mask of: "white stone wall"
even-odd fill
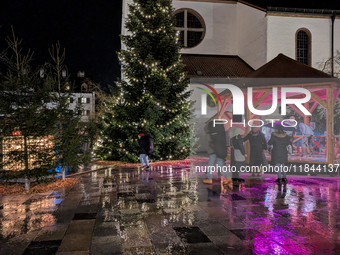
[[[129,10],[128,5],[134,2],[132,1],[134,0],[123,0],[122,7],[122,22],[121,33],[122,35],[126,35],[127,34],[127,30],[125,28],[125,22],[127,18],[127,16],[129,12]],[[121,42],[121,47],[124,51],[126,49],[125,45],[122,43]]]
[[[331,19],[328,15],[324,17],[320,16],[316,16],[294,17],[292,13],[290,16],[277,16],[267,15],[268,22],[267,35],[267,61],[269,61],[276,57],[280,52],[296,60],[295,50],[296,52],[296,38],[295,38],[297,30],[304,28],[308,29],[311,33],[311,57],[312,67],[316,68],[320,68],[320,64],[331,57]],[[335,40],[334,48],[340,50],[340,20],[335,21]]]
[[[205,2],[183,1],[179,1],[173,0],[173,7],[175,10],[185,8],[193,9],[201,15],[205,23],[206,29],[205,36],[202,42],[198,46],[188,49],[183,49],[181,53],[202,54],[231,55],[237,55],[237,28],[236,24],[237,12],[237,5],[234,3],[211,3]],[[127,32],[124,25],[128,12],[128,4],[132,2],[132,0],[123,0],[122,29],[122,34],[126,34]],[[121,48],[125,48],[123,44]]]
[[[189,8],[194,10],[200,14],[205,22],[206,30],[205,36],[202,42],[195,47],[188,49],[182,49],[181,53],[190,54],[202,54],[225,55],[237,55],[237,28],[236,24],[237,12],[237,5],[234,3],[211,3],[205,2],[183,1],[178,1],[174,0],[173,3],[175,10],[183,8]]]
[[[237,7],[237,26],[238,34],[237,38],[238,50],[238,55],[247,63],[256,70],[257,69],[266,63],[267,46],[266,42],[267,38],[267,23],[266,12],[246,5],[238,2]]]

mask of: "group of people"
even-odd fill
[[[207,150],[209,157],[208,166],[208,173],[207,178],[203,180],[203,183],[208,184],[212,184],[212,173],[209,169],[216,163],[221,169],[223,168],[228,151],[228,145],[231,148],[230,153],[230,165],[233,169],[232,174],[228,171],[224,171],[223,174],[226,179],[223,184],[228,185],[235,183],[244,182],[244,180],[239,176],[241,168],[246,166],[246,151],[244,147],[244,142],[249,141],[250,146],[249,165],[258,167],[258,171],[257,175],[260,176],[260,167],[268,165],[264,151],[270,148],[271,160],[271,164],[275,166],[277,171],[278,177],[274,182],[287,182],[286,172],[283,170],[288,161],[288,154],[293,154],[292,147],[295,131],[284,131],[282,125],[274,125],[274,130],[271,134],[270,139],[267,141],[263,133],[256,127],[252,127],[250,132],[245,137],[243,129],[236,127],[231,127],[229,130],[229,145],[227,144],[228,137],[227,132],[225,132],[224,125],[214,125],[212,120],[205,126],[205,131],[207,135]],[[300,123],[299,127],[302,133],[303,156],[307,155],[307,146],[309,149],[312,156],[313,151],[310,145],[313,132],[309,126]],[[255,176],[254,171],[251,176]]]
[[[311,122],[307,125],[301,122],[300,124],[299,122],[299,129],[301,133],[302,137],[302,157],[306,157],[307,155],[307,148],[308,148],[310,156],[314,156],[313,150],[311,144],[312,144],[315,126],[315,122]],[[287,124],[292,127],[292,130],[286,131],[286,132],[290,138],[290,143],[287,148],[288,150],[288,154],[294,156],[293,149],[294,136],[296,132],[296,128],[294,127],[293,129],[293,125],[295,125],[295,117],[291,115],[290,120]]]
[[[284,131],[282,125],[274,125],[270,138],[267,143],[265,135],[256,127],[252,127],[250,132],[245,137],[243,129],[236,127],[230,127],[228,136],[223,125],[219,124],[214,125],[214,121],[209,121],[205,127],[205,131],[207,136],[207,152],[209,156],[207,178],[202,181],[206,184],[211,184],[213,174],[208,168],[217,165],[221,170],[225,165],[225,160],[228,154],[228,148],[230,145],[230,166],[233,167],[232,176],[229,171],[221,171],[226,179],[223,184],[231,186],[234,183],[244,182],[245,180],[240,177],[241,168],[246,166],[246,151],[244,147],[244,142],[249,141],[250,146],[249,165],[253,167],[257,167],[258,171],[257,175],[261,176],[261,166],[268,166],[264,150],[270,149],[271,159],[271,163],[277,168],[278,178],[275,182],[287,182],[286,174],[283,170],[288,161],[288,155],[293,155],[292,147],[295,133],[295,128],[290,131]],[[145,135],[142,133],[138,135],[138,141],[140,148],[140,160],[142,168],[149,169],[148,156],[152,154],[153,148],[153,143],[151,137]],[[300,122],[299,127],[302,134],[302,140],[303,152],[302,156],[306,156],[308,146],[311,156],[313,152],[311,145],[311,141],[313,134],[313,128]],[[296,121],[292,115],[291,122]],[[254,171],[251,176],[255,176]]]

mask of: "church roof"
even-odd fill
[[[320,84],[324,84],[335,83],[340,84],[340,80],[330,75],[311,67],[301,63],[284,55],[285,54],[279,54],[279,55],[258,69],[248,76],[239,80],[235,85],[240,88],[257,87],[270,87],[277,86],[300,85],[311,85],[320,86]],[[221,96],[231,92],[227,89],[218,94]]]
[[[258,69],[246,78],[333,78],[332,76],[323,72],[319,70],[306,65],[286,56],[281,53],[279,55]]]
[[[293,8],[297,8],[302,9],[302,10],[295,10],[295,12],[303,12],[303,10],[304,9],[312,9],[333,10],[340,10],[340,1],[330,0],[322,0],[324,1],[316,0],[239,0],[239,2],[252,5],[268,10],[268,9],[273,10],[275,10],[275,8],[268,8],[271,7],[278,7]],[[278,9],[276,10],[284,11],[284,9]],[[288,9],[285,11],[294,11]]]
[[[217,77],[223,77],[238,78],[245,77],[251,74],[255,70],[239,57],[237,56],[206,55],[183,54],[182,57],[183,63],[186,65],[184,69],[187,73],[187,77],[190,78]]]

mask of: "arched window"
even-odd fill
[[[311,65],[311,33],[306,29],[301,29],[297,31],[296,36],[296,60],[302,63],[307,65]]]
[[[180,33],[180,41],[184,48],[189,48],[197,46],[203,39],[205,34],[205,24],[203,19],[198,13],[193,10],[189,9],[180,9],[176,11],[175,10],[174,15],[176,19],[176,28]]]

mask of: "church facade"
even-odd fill
[[[269,6],[276,3],[281,4],[281,1],[259,1],[207,0],[173,0],[174,13],[177,22],[176,26],[181,32],[181,41],[184,46],[181,54],[194,54],[232,56],[238,56],[255,70],[271,60],[281,53],[317,69],[324,69],[324,63],[332,57],[340,47],[340,20],[336,5],[331,9],[321,9],[322,5],[317,5],[318,9],[310,9],[308,4],[302,8],[296,8],[290,3],[288,8],[284,4],[273,7]],[[124,22],[127,16],[129,0],[123,0],[123,11],[122,34],[125,34]]]
[[[176,27],[180,32],[180,40],[183,46],[181,51],[187,77],[191,79],[192,89],[204,82],[214,84],[212,78],[222,78],[223,83],[242,78],[250,77],[254,72],[269,63],[276,62],[281,59],[290,62],[295,60],[306,65],[312,73],[321,71],[338,76],[340,65],[331,57],[337,55],[337,51],[340,51],[340,10],[340,4],[330,0],[324,0],[323,4],[312,0],[303,5],[299,1],[287,0],[237,0],[172,0],[174,10],[173,14],[176,18]],[[216,106],[208,104],[205,115],[201,114],[202,91],[194,89],[191,98],[194,104],[197,127],[197,132],[199,151],[205,151],[204,133],[204,124],[216,114]],[[129,33],[124,29],[124,24],[127,17],[128,5],[133,0],[123,0],[123,11],[122,34]],[[294,65],[286,67],[287,72],[280,70],[280,78],[287,78],[283,73],[288,75],[297,70],[291,70]],[[232,102],[225,111],[232,112]],[[272,117],[280,118],[280,114],[276,111]],[[219,89],[215,87],[218,93],[222,93],[223,89]],[[279,66],[283,66],[282,62]]]

